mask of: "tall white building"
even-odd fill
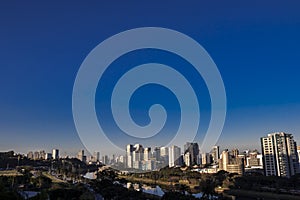
[[[144,160],[146,161],[150,160],[151,156],[151,148],[149,147],[147,148],[145,148],[144,151]]]
[[[292,135],[282,132],[272,133],[267,135],[267,137],[262,137],[261,142],[263,157],[264,170],[266,176],[270,176],[274,175],[275,176],[290,177],[294,175],[299,172],[299,161],[297,153],[296,144],[294,140]]]
[[[189,152],[187,152],[184,156],[184,161],[186,166],[191,166],[191,156]]]
[[[300,146],[297,146],[297,150],[299,163],[299,169],[300,167]]]
[[[127,166],[128,168],[132,168],[133,166],[133,156],[132,158],[133,154],[133,146],[132,144],[128,144],[126,148],[126,154],[127,162]]]
[[[181,151],[180,147],[172,145],[174,146],[170,147],[169,148],[169,167],[173,167],[180,164],[179,162],[180,162]]]
[[[59,157],[59,150],[57,149],[53,149],[52,152],[52,159],[58,159]]]

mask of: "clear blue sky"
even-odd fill
[[[22,2],[12,1],[0,3],[0,43],[1,47],[0,58],[0,151],[12,149],[26,153],[29,150],[60,148],[62,153],[76,152],[83,147],[76,132],[72,115],[72,90],[76,74],[83,60],[94,47],[107,38],[124,30],[140,27],[151,26],[170,28],[181,32],[195,39],[206,49],[217,65],[222,76],[226,89],[228,105],[227,117],[224,129],[218,143],[223,148],[237,147],[242,149],[249,148],[259,148],[259,138],[273,131],[285,131],[293,134],[300,144],[300,47],[300,1],[232,1],[191,1],[190,3],[169,1],[108,1],[101,3],[92,2],[88,4],[70,1],[63,3],[57,1],[50,4],[33,1]],[[209,109],[204,103],[204,113]]]

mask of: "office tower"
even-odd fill
[[[164,157],[162,156],[168,156],[169,154],[169,150],[168,152],[169,148],[167,147],[161,147],[160,150],[160,156]]]
[[[193,143],[187,142],[184,146],[184,153],[185,155],[188,151],[190,153],[191,165],[196,165],[197,163],[197,157],[199,154],[199,147],[197,143]]]
[[[218,161],[220,158],[219,146],[213,146],[213,148],[211,152],[212,158],[212,160],[214,164],[218,163]]]
[[[80,150],[77,155],[77,159],[78,159],[83,162],[86,162],[86,156],[84,154],[84,150]]]
[[[100,161],[100,152],[95,151],[93,155],[93,162],[97,162]]]
[[[126,154],[127,162],[127,166],[128,168],[132,168],[133,166],[133,160],[132,156],[133,152],[133,146],[132,144],[128,144],[126,148]]]
[[[167,147],[161,147],[160,150],[160,157],[163,164],[167,165],[169,160],[169,148]]]
[[[151,156],[151,148],[149,147],[147,148],[145,148],[144,151],[144,160],[146,161],[150,160]]]
[[[102,158],[102,163],[106,165],[109,165],[110,161],[108,156],[106,155],[105,154]]]
[[[191,166],[191,156],[189,152],[187,152],[184,156],[184,162],[186,166]]]
[[[293,138],[292,134],[288,134],[283,132],[277,132],[269,134],[265,137],[261,137],[261,144],[263,156],[264,171],[266,176],[280,176],[289,178],[299,172],[299,161],[296,148],[296,143]]]
[[[169,167],[173,167],[177,165],[181,165],[181,151],[180,147],[176,146],[173,145],[173,146],[169,148]]]
[[[144,158],[144,149],[142,145],[140,144],[135,144],[133,148],[132,159],[133,157],[133,168],[138,169],[142,169],[142,162]]]
[[[133,161],[142,161],[144,157],[143,152],[144,154],[144,149],[142,145],[138,144],[136,144],[134,145],[133,154]]]
[[[201,163],[202,165],[206,165],[211,164],[211,158],[210,154],[206,153],[202,153],[201,158]]]
[[[159,147],[155,147],[153,153],[153,158],[157,161],[161,161],[161,148]]]
[[[59,157],[59,150],[57,149],[53,149],[52,152],[52,159],[58,159]]]

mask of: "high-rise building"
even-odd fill
[[[52,159],[58,159],[59,157],[59,150],[57,149],[53,149],[52,152]]]
[[[155,147],[153,153],[153,157],[156,161],[160,161],[161,159],[161,148],[159,147]]]
[[[34,155],[32,151],[29,151],[27,155],[27,158],[30,159],[34,159]]]
[[[169,151],[168,147],[161,147],[160,150],[160,156],[168,156],[169,154],[169,153],[168,149]]]
[[[39,160],[40,158],[40,153],[37,151],[35,151],[34,154],[34,160]]]
[[[100,152],[95,151],[93,155],[93,162],[97,162],[100,161]]]
[[[151,156],[151,148],[149,147],[147,148],[145,148],[144,151],[144,160],[146,161],[150,160]]]
[[[299,163],[299,169],[300,167],[300,146],[297,146],[297,151]]]
[[[267,135],[267,137],[261,137],[261,144],[263,156],[264,171],[266,176],[270,176],[274,175],[275,176],[290,177],[294,175],[299,172],[299,161],[296,147],[296,143],[293,138],[292,134],[288,134],[283,132],[272,133]]]
[[[169,148],[167,147],[161,147],[160,150],[160,157],[163,164],[163,165],[167,165],[169,160]]]
[[[104,155],[102,158],[102,163],[106,165],[109,165],[110,161],[108,155]]]
[[[220,158],[219,146],[213,146],[211,153],[212,157],[212,160],[214,164],[218,163],[218,161]]]
[[[184,161],[186,166],[191,166],[191,156],[189,152],[187,152],[184,156]]]
[[[83,162],[86,162],[86,157],[84,153],[84,150],[80,150],[77,155],[77,159],[78,159]]]
[[[176,146],[173,145],[173,146],[169,148],[169,167],[173,167],[179,165],[181,165],[181,151],[180,147]]]
[[[40,159],[44,159],[43,160],[45,159],[45,154],[46,154],[44,150],[42,150],[38,153],[40,154]]]
[[[211,157],[209,153],[202,153],[201,156],[201,163],[202,165],[206,165],[211,164]]]
[[[50,153],[46,153],[45,156],[45,160],[50,160],[52,158],[52,154]]]
[[[132,158],[133,150],[133,146],[132,144],[128,144],[126,147],[126,151],[127,165],[128,168],[132,168],[133,166],[133,156]]]
[[[142,145],[140,144],[136,144],[134,145],[133,154],[133,161],[142,161],[144,157],[144,149]]]
[[[196,165],[197,163],[197,158],[199,154],[199,148],[198,143],[193,143],[187,142],[184,146],[184,153],[185,155],[188,151],[190,154],[190,164],[192,165]]]

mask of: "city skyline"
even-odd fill
[[[26,153],[31,150],[43,149],[49,152],[54,148],[59,149],[61,154],[76,155],[79,149],[85,149],[81,142],[74,125],[72,114],[72,91],[75,78],[82,61],[94,47],[112,35],[132,28],[148,26],[167,27],[181,32],[193,38],[205,48],[217,65],[225,85],[227,98],[227,116],[223,131],[216,145],[231,148],[260,150],[259,138],[266,134],[281,131],[293,134],[296,141],[300,141],[300,131],[299,116],[300,110],[299,77],[299,56],[300,15],[298,11],[299,2],[287,4],[260,2],[259,8],[255,3],[247,5],[236,2],[220,2],[219,8],[209,2],[191,3],[185,11],[180,4],[173,2],[172,10],[165,1],[159,4],[121,3],[117,6],[110,3],[100,3],[86,10],[81,4],[60,3],[61,8],[52,5],[48,7],[38,3],[29,6],[22,2],[17,5],[6,1],[0,8],[0,23],[5,29],[0,33],[1,59],[0,87],[2,94],[0,101],[0,151],[14,150],[18,152]],[[209,100],[205,86],[200,83],[199,88],[201,115],[200,130],[194,142],[201,144],[210,116]],[[116,153],[111,149],[103,147],[105,144],[95,141],[102,155]],[[182,62],[172,59],[170,55],[158,56],[156,58],[175,65]],[[138,103],[133,110],[139,117],[142,105]],[[138,118],[137,123],[143,124],[147,123],[147,117]],[[172,115],[176,108],[175,103],[170,105]],[[124,65],[130,64],[130,60],[124,60]],[[146,60],[143,56],[138,55],[139,59]],[[153,8],[158,12],[153,15]],[[145,95],[148,99],[151,95]],[[193,74],[187,71],[188,75]]]
[[[300,163],[299,159],[300,151],[300,147],[294,139],[292,134],[281,132],[274,132],[261,137],[261,150],[254,149],[241,151],[235,148],[231,149],[225,149],[221,151],[219,146],[213,146],[209,152],[201,152],[197,143],[185,142],[184,148],[174,145],[168,147],[164,146],[157,147],[145,147],[141,144],[126,144],[126,154],[121,155],[115,154],[111,156],[102,154],[102,160],[100,157],[100,152],[94,152],[92,156],[87,156],[82,149],[78,151],[76,158],[82,162],[91,165],[99,165],[103,164],[121,171],[127,172],[127,170],[135,172],[149,171],[158,170],[167,166],[170,168],[185,167],[193,167],[197,172],[204,173],[216,173],[222,170],[232,173],[236,173],[240,175],[253,172],[263,174],[266,176],[278,176],[290,178],[300,172]],[[21,155],[22,158],[26,157],[31,160],[45,160],[49,161],[54,160],[75,158],[73,157],[59,155],[59,149],[53,149],[52,154],[48,153],[43,150],[37,151],[30,151],[27,155]],[[2,152],[2,154],[13,154],[12,152]],[[14,155],[20,158],[20,154],[16,153]]]

